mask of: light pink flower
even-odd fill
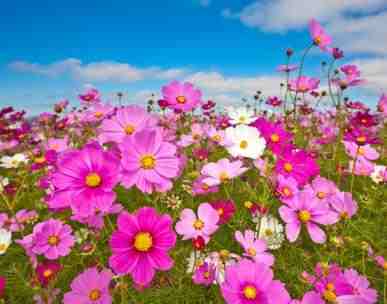
[[[204,183],[210,186],[214,186],[228,181],[234,178],[239,176],[248,170],[249,168],[243,167],[243,163],[239,160],[232,162],[228,159],[224,158],[215,163],[208,163],[202,168],[201,173],[205,178],[203,180]]]

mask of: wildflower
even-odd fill
[[[331,181],[320,176],[315,177],[313,181],[305,186],[304,191],[310,191],[311,195],[315,196],[317,200],[321,203],[328,203],[335,194],[339,191],[336,185]]]
[[[190,82],[181,83],[177,81],[173,81],[166,86],[163,86],[162,89],[163,99],[166,100],[170,109],[186,112],[191,111],[201,104],[202,92],[198,89],[196,89]]]
[[[306,76],[301,76],[296,79],[289,82],[289,90],[301,93],[305,93],[309,91],[315,90],[319,87],[320,80],[315,78],[310,78]]]
[[[239,125],[235,127],[230,127],[226,129],[226,138],[230,141],[230,145],[226,147],[228,151],[234,158],[239,156],[253,159],[257,159],[263,154],[266,144],[264,139],[260,135],[260,134],[256,128],[244,125]]]
[[[58,153],[62,152],[68,149],[68,138],[66,137],[64,138],[49,138],[46,145],[46,149],[49,150],[53,150],[57,152]]]
[[[258,236],[259,239],[265,240],[268,248],[274,250],[280,248],[284,239],[284,230],[283,226],[275,216],[269,215],[265,215],[260,218],[260,222],[257,226]]]
[[[127,137],[120,146],[122,154],[122,159],[121,163],[123,169],[121,182],[127,189],[135,185],[144,193],[151,193],[154,191],[164,192],[172,188],[172,183],[171,179],[176,177],[179,173],[180,169],[180,165],[179,160],[176,156],[176,146],[163,140],[160,129],[145,129],[130,137]]]
[[[219,200],[217,201],[211,202],[210,205],[218,212],[219,218],[218,224],[224,224],[230,221],[236,210],[236,206],[232,200]]]
[[[227,107],[226,109],[228,115],[230,119],[229,122],[233,125],[243,124],[248,125],[254,122],[256,119],[255,115],[253,110],[248,109],[245,107],[233,108],[235,107]]]
[[[354,159],[364,159],[372,161],[377,160],[379,157],[379,153],[373,148],[368,144],[359,146],[355,142],[349,141],[343,141],[345,148],[347,154]]]
[[[211,285],[215,279],[215,270],[213,266],[205,262],[206,263],[204,263],[198,267],[196,269],[193,276],[193,282],[196,284],[207,286]]]
[[[209,193],[215,193],[219,191],[219,187],[217,186],[211,186],[204,182],[205,176],[200,176],[200,177],[196,179],[193,183],[192,189],[192,193],[194,196],[199,195],[205,195]]]
[[[70,226],[58,220],[52,219],[39,223],[34,230],[32,236],[33,239],[32,244],[32,252],[36,254],[43,254],[46,258],[50,260],[54,260],[62,256],[66,256],[70,253],[71,249],[75,243],[75,239],[72,234],[72,230]]]
[[[323,27],[314,19],[312,19],[309,23],[309,28],[310,34],[313,40],[313,42],[316,46],[320,47],[321,50],[326,51],[328,46],[332,43],[332,38],[327,34],[326,33]]]
[[[9,231],[4,229],[0,229],[0,255],[2,255],[6,252],[12,241],[12,233]]]
[[[376,183],[380,183],[387,182],[387,170],[386,166],[380,165],[376,165],[375,164],[374,169],[370,176],[372,180]]]
[[[310,236],[315,243],[323,243],[326,241],[326,237],[325,233],[317,224],[327,225],[335,223],[338,219],[337,215],[333,212],[324,204],[319,203],[317,199],[308,192],[299,192],[296,198],[290,201],[287,206],[280,207],[279,212],[282,219],[286,224],[286,234],[287,238],[290,242],[294,242],[298,237],[302,226],[305,225]]]
[[[114,110],[113,106],[109,104],[98,103],[96,104],[95,104],[86,111],[83,116],[81,120],[85,122],[96,122],[101,121],[105,118],[112,114]]]
[[[276,192],[282,202],[287,203],[287,202],[295,197],[299,191],[297,182],[293,177],[289,176],[290,177],[285,177],[281,175],[278,175],[277,178]]]
[[[145,287],[149,285],[155,274],[155,270],[160,270],[165,271],[171,269],[173,265],[173,261],[168,255],[168,251],[175,246],[176,236],[172,227],[172,218],[168,215],[159,215],[154,208],[144,207],[131,214],[127,212],[122,212],[119,216],[117,222],[117,230],[113,232],[110,241],[110,245],[112,253],[109,259],[109,264],[115,273],[122,275],[126,274],[130,274],[137,285]]]
[[[352,217],[357,212],[358,208],[357,202],[353,200],[352,195],[351,193],[345,192],[337,192],[330,200],[330,204],[332,208],[338,215],[341,219],[348,219]]]
[[[215,163],[208,163],[202,168],[201,173],[205,177],[203,180],[204,183],[210,186],[215,186],[228,181],[243,174],[247,170],[239,160],[232,162],[228,159],[224,158]]]
[[[226,303],[233,304],[265,303],[270,304],[288,304],[290,301],[290,297],[282,282],[273,279],[273,272],[267,265],[260,263],[255,263],[247,259],[243,259],[237,263],[226,268],[226,280],[221,286],[221,291]]]
[[[198,216],[190,209],[184,209],[180,214],[180,220],[176,224],[175,228],[177,233],[183,236],[183,240],[186,240],[196,238],[199,236],[203,237],[206,243],[208,243],[212,234],[218,229],[218,225],[219,217],[218,213],[210,204],[206,203],[201,203],[198,208]]]
[[[378,298],[376,290],[369,287],[369,281],[363,276],[359,275],[357,271],[353,269],[346,269],[344,272],[344,277],[346,281],[351,287],[352,291],[350,295],[342,295],[337,298],[338,303],[343,304],[352,302],[355,303],[360,303],[371,304],[376,303]]]
[[[65,293],[63,300],[63,304],[72,304],[77,303],[88,304],[92,304],[96,303],[101,304],[108,304],[112,303],[112,298],[109,291],[109,286],[112,278],[112,274],[110,270],[105,270],[99,271],[95,268],[89,268],[81,273],[72,281],[71,286],[71,291]]]
[[[382,256],[376,256],[375,259],[376,263],[385,271],[387,271],[387,260]]]
[[[270,254],[266,252],[267,246],[265,240],[260,239],[256,239],[254,231],[250,230],[246,230],[243,235],[240,231],[235,231],[235,238],[245,251],[244,256],[252,258],[255,262],[264,264],[271,267],[274,263],[274,257]]]
[[[96,209],[103,211],[109,210],[115,199],[116,195],[112,188],[118,183],[120,177],[119,174],[120,165],[119,160],[113,153],[104,151],[102,147],[96,143],[89,143],[80,150],[66,152],[59,160],[57,165],[57,169],[52,176],[52,181],[55,187],[54,198],[53,203],[57,198],[61,204],[62,203],[61,207],[70,205],[74,213],[83,216],[92,215]],[[54,203],[51,207],[55,207]]]
[[[55,279],[58,273],[62,268],[62,267],[58,262],[54,261],[46,261],[42,263],[41,263],[36,267],[36,271],[37,277],[39,281],[42,286],[47,286],[51,281]]]
[[[289,303],[292,304],[325,304],[325,301],[322,300],[319,294],[313,291],[308,291],[310,292],[305,293],[302,299],[303,300],[293,300]]]
[[[298,69],[298,65],[294,65],[290,64],[288,65],[280,65],[275,69],[279,72],[282,72],[289,73]]]
[[[13,168],[17,168],[22,164],[27,162],[28,160],[28,159],[25,155],[21,153],[17,153],[12,156],[5,156],[1,157],[0,162],[0,167],[6,168],[9,169]]]
[[[210,126],[207,131],[207,135],[210,140],[215,143],[221,146],[228,146],[230,143],[228,139],[226,138],[226,134],[224,130],[219,129],[219,130],[212,126]]]
[[[382,94],[382,95],[379,100],[378,103],[377,107],[379,112],[381,112],[384,116],[385,118],[387,115],[387,94]]]
[[[83,94],[80,94],[79,97],[80,101],[81,99],[82,104],[87,105],[97,103],[101,102],[100,101],[100,94],[98,90],[93,88],[91,88]]]
[[[172,194],[165,198],[165,202],[168,208],[175,210],[180,208],[182,204],[182,200],[178,195]]]
[[[279,97],[275,96],[271,96],[267,98],[266,103],[266,104],[271,106],[274,107],[279,107],[283,102]]]
[[[207,127],[197,123],[193,123],[191,127],[191,133],[187,135],[182,135],[181,138],[177,144],[182,147],[187,147],[191,145],[191,144],[198,143],[203,139],[205,138],[206,133],[206,129]]]

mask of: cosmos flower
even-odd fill
[[[337,215],[328,208],[325,204],[321,204],[317,199],[308,192],[299,192],[297,197],[289,202],[287,206],[283,206],[279,208],[279,212],[282,219],[286,224],[286,234],[287,238],[290,242],[294,242],[299,236],[302,226],[305,225],[312,240],[316,243],[323,243],[326,241],[326,237],[325,233],[317,224],[325,225],[334,224],[338,219]]]
[[[308,184],[304,187],[304,191],[310,191],[311,195],[317,197],[315,198],[321,202],[319,203],[328,203],[335,194],[339,192],[339,191],[335,183],[327,179],[320,176],[316,176],[310,184]]]
[[[377,107],[379,112],[380,112],[385,116],[383,117],[387,117],[387,94],[382,94],[382,95],[379,100],[378,103]]]
[[[167,85],[162,87],[163,99],[167,101],[168,107],[174,110],[185,112],[191,111],[201,104],[202,92],[198,89],[196,89],[190,82],[181,83],[177,81],[173,81]]]
[[[115,114],[115,115],[108,119],[104,119],[98,131],[99,133],[99,141],[102,143],[111,142],[115,142],[119,144],[127,137],[129,137],[146,128],[152,128],[156,127],[157,123],[157,119],[146,111],[143,107],[132,105],[118,109]]]
[[[185,134],[182,135],[178,143],[177,144],[182,147],[187,147],[191,145],[191,144],[198,143],[205,138],[207,126],[201,124],[195,123],[191,125],[191,133],[187,135]]]
[[[203,180],[204,183],[210,186],[215,186],[227,182],[232,179],[239,176],[249,169],[243,166],[243,163],[239,160],[232,162],[228,159],[224,158],[215,163],[208,163],[202,168],[201,173],[205,177]]]
[[[192,193],[194,196],[199,195],[205,195],[211,193],[215,193],[219,191],[219,187],[217,186],[210,186],[204,182],[204,179],[207,178],[203,176],[199,176],[193,183],[192,188]]]
[[[244,157],[248,158],[255,159],[259,158],[263,153],[265,149],[266,145],[265,139],[260,136],[260,134],[256,128],[245,125],[239,125],[235,127],[230,127],[225,130],[226,134],[226,138],[230,141],[230,145],[226,147],[229,153],[234,157]]]
[[[98,90],[94,88],[92,88],[88,90],[83,94],[80,94],[79,96],[79,100],[80,98],[82,104],[87,105],[88,105],[101,102],[100,101],[100,98],[101,96]]]
[[[183,240],[193,239],[199,236],[203,237],[206,243],[208,243],[212,234],[215,233],[218,228],[219,217],[218,213],[210,204],[206,203],[201,203],[198,208],[198,215],[197,217],[193,210],[187,208],[183,210],[180,215],[180,220],[176,224],[175,229],[178,234],[183,236]]]
[[[277,218],[271,215],[265,215],[261,217],[258,224],[257,223],[258,238],[266,241],[267,247],[272,250],[279,249],[284,241],[284,228]]]
[[[283,102],[279,97],[275,96],[272,96],[268,97],[265,103],[268,105],[272,106],[273,107],[279,107]]]
[[[210,205],[218,212],[219,218],[218,224],[224,224],[230,221],[236,210],[236,206],[232,200],[216,200],[218,201],[211,202]]]
[[[209,286],[214,283],[213,282],[215,279],[215,269],[213,265],[209,265],[208,263],[204,262],[204,263],[195,269],[193,276],[193,281],[194,283],[200,285]]]
[[[330,200],[329,202],[333,210],[337,213],[340,218],[344,219],[348,219],[352,217],[357,212],[358,208],[357,202],[353,200],[352,195],[351,193],[347,192],[337,192]]]
[[[12,241],[12,233],[9,231],[4,229],[0,229],[0,255],[1,255],[5,254]]]
[[[71,291],[65,293],[63,301],[64,304],[73,304],[77,303],[88,304],[112,304],[112,298],[109,291],[109,286],[112,279],[112,274],[110,270],[105,270],[99,271],[96,267],[86,269],[86,270],[81,273],[72,281],[71,286]]]
[[[55,188],[54,198],[51,202],[53,207],[59,206],[64,207],[69,205],[75,214],[86,216],[93,214],[96,209],[103,211],[109,210],[113,203],[116,197],[113,187],[117,184],[120,178],[119,172],[120,168],[120,160],[111,152],[104,151],[102,147],[96,143],[91,143],[84,146],[82,150],[76,150],[67,152],[58,160],[57,169],[52,176],[52,181]]]
[[[11,156],[2,156],[0,160],[0,167],[6,168],[9,169],[13,168],[17,168],[22,164],[28,162],[28,158],[23,154],[22,153],[18,153]]]
[[[292,177],[291,176],[287,177],[281,176],[283,175],[278,175],[277,178],[276,192],[282,202],[286,203],[294,198],[297,194],[299,192],[298,185],[297,181]]]
[[[45,261],[43,262],[38,264],[37,268],[36,266],[36,271],[37,277],[41,285],[45,287],[46,286],[52,281],[54,280],[59,272],[62,268],[61,264],[60,264],[56,261]]]
[[[221,146],[228,146],[230,143],[228,139],[226,138],[226,134],[224,130],[223,129],[219,129],[219,130],[212,126],[210,126],[207,131],[207,135],[210,140],[215,143]]]
[[[119,147],[122,153],[122,167],[123,169],[121,182],[127,189],[135,185],[144,193],[151,193],[154,191],[164,192],[172,188],[172,183],[171,179],[176,177],[180,171],[180,162],[176,155],[176,146],[163,140],[160,129],[145,129],[129,137],[127,137]]]
[[[380,183],[387,182],[387,167],[383,165],[376,165],[375,164],[374,169],[370,176],[372,180],[376,183]]]
[[[45,256],[48,260],[54,260],[62,256],[66,256],[70,253],[71,249],[75,243],[75,239],[72,234],[72,230],[70,226],[58,220],[50,219],[39,223],[37,229],[34,229],[33,235],[33,239],[32,252],[36,254],[41,254]]]
[[[83,115],[81,119],[82,121],[87,122],[96,122],[101,121],[108,116],[113,113],[114,109],[113,105],[101,103],[97,103],[90,107]]]
[[[319,79],[307,77],[308,76],[301,76],[297,78],[297,79],[289,81],[289,90],[301,93],[306,93],[310,91],[315,90],[318,88],[320,81]]]
[[[62,152],[68,149],[68,138],[66,137],[64,138],[49,138],[46,145],[46,149],[49,150],[53,150],[57,152],[58,153]]]
[[[332,43],[332,38],[327,34],[326,33],[324,29],[315,19],[311,19],[309,23],[309,29],[313,42],[316,46],[320,47],[321,50],[326,51],[328,46]]]
[[[373,161],[378,159],[380,155],[379,154],[372,146],[368,144],[359,146],[355,142],[349,141],[343,141],[345,148],[347,154],[354,159],[363,159],[363,158],[367,160]]]
[[[248,125],[254,122],[256,119],[255,115],[253,110],[248,108],[244,107],[235,108],[230,106],[226,108],[227,114],[230,118],[229,123],[233,125],[243,124]]]
[[[176,235],[173,230],[172,225],[173,222],[170,216],[165,214],[159,215],[154,208],[146,207],[139,209],[133,214],[126,212],[120,214],[117,221],[117,230],[113,232],[109,243],[112,251],[112,255],[109,259],[109,264],[116,274],[123,275],[130,274],[134,282],[138,285],[144,287],[148,286],[151,282],[155,274],[155,270],[160,270],[165,271],[171,269],[174,263],[172,259],[168,256],[168,251],[175,246],[176,239]]]
[[[268,266],[272,266],[274,263],[274,256],[267,252],[266,253],[267,247],[266,241],[261,239],[257,239],[254,231],[250,230],[246,230],[243,235],[240,231],[235,231],[235,238],[237,241],[243,248],[245,252],[243,255],[252,259],[258,263],[262,263]]]
[[[283,283],[277,280],[273,280],[273,272],[267,265],[260,263],[256,263],[246,259],[243,259],[237,263],[226,268],[226,280],[221,286],[221,292],[227,304],[247,304],[256,303],[279,304],[288,304],[291,299]]]
[[[275,69],[279,72],[283,72],[288,73],[294,71],[298,69],[298,65],[290,64],[288,65],[280,65]]]

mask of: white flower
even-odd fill
[[[386,180],[387,182],[387,167],[382,165],[375,165],[374,167],[374,171],[372,172],[370,176],[372,180],[376,183],[381,183]]]
[[[186,259],[188,264],[187,267],[187,271],[185,271],[189,274],[194,272],[197,266],[198,266],[205,262],[204,261],[205,256],[199,251],[192,251],[189,257]]]
[[[0,160],[0,166],[4,168],[16,168],[21,164],[19,163],[24,163],[28,161],[28,159],[25,155],[21,153],[18,153],[12,156],[3,156]]]
[[[0,175],[0,192],[1,192],[5,189],[3,188],[9,184],[9,179],[5,177],[1,177]]]
[[[206,256],[205,261],[209,266],[213,266],[215,270],[215,279],[213,283],[213,284],[217,284],[221,285],[225,280],[225,271],[227,267],[228,266],[234,264],[239,260],[240,260],[240,256],[236,254],[232,253],[227,252],[229,251],[223,251],[227,253],[226,255],[221,253],[222,252],[213,252],[209,253],[207,257]]]
[[[10,231],[4,229],[0,229],[0,255],[2,255],[6,252],[8,248],[11,243],[12,239],[12,235]]]
[[[243,125],[239,125],[235,127],[230,127],[226,129],[226,137],[232,144],[227,147],[228,152],[234,157],[240,156],[255,159],[259,158],[263,154],[266,144],[265,139],[261,137],[259,131],[254,127]]]
[[[284,229],[282,224],[280,223],[278,219],[270,215],[266,215],[261,218],[260,222],[257,226],[258,238],[266,240],[267,245],[269,249],[276,249],[280,248],[284,239],[284,232],[283,234]]]
[[[244,107],[236,108],[236,109],[232,107],[226,107],[227,113],[230,118],[230,123],[235,125],[242,124],[247,125],[255,121],[256,119],[255,115],[253,110],[250,110]]]

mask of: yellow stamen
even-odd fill
[[[204,222],[198,219],[193,223],[193,227],[197,230],[201,230],[204,226]]]
[[[136,128],[132,125],[128,124],[124,129],[125,133],[128,135],[130,135],[134,133],[135,129]]]
[[[177,102],[181,104],[187,103],[186,102],[186,97],[184,96],[177,96],[176,99]]]
[[[153,244],[153,240],[151,234],[147,232],[140,232],[136,234],[134,244],[135,249],[142,252],[146,252],[149,251]]]
[[[300,221],[306,223],[311,219],[311,215],[309,211],[305,210],[303,210],[299,212],[298,215]]]
[[[240,148],[242,149],[246,149],[248,146],[248,142],[246,140],[242,140],[240,143]]]
[[[280,138],[278,134],[272,134],[270,138],[272,142],[276,143],[279,142]]]
[[[257,291],[255,287],[250,285],[247,286],[243,289],[243,293],[246,298],[250,300],[252,300],[256,299],[257,293]]]
[[[100,290],[96,289],[93,289],[89,294],[89,299],[92,301],[96,301],[101,298],[102,294]]]
[[[91,173],[86,176],[86,185],[93,188],[97,187],[101,184],[102,180],[100,176],[96,173]]]
[[[48,240],[48,244],[52,246],[55,246],[59,244],[60,240],[58,236],[54,235],[53,235],[49,237]]]
[[[287,172],[291,172],[293,169],[293,167],[291,163],[287,162],[284,164],[284,170]]]
[[[154,168],[156,164],[156,160],[154,156],[152,155],[145,155],[140,159],[141,167],[144,169],[152,169]]]

